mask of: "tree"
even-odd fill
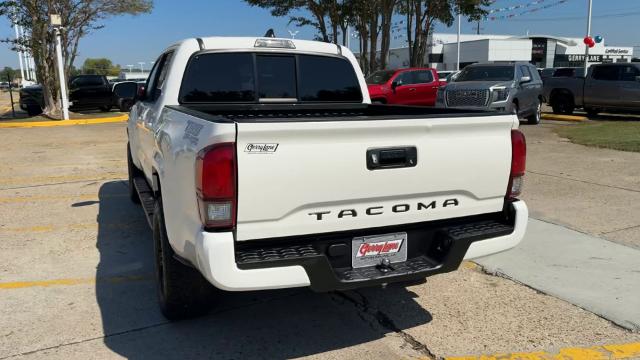
[[[45,103],[44,114],[53,117],[59,117],[61,110],[59,102],[58,81],[58,75],[56,71],[55,39],[53,30],[49,24],[49,14],[57,14],[61,16],[63,29],[61,38],[63,54],[65,59],[64,69],[67,79],[77,56],[80,40],[89,33],[102,28],[99,22],[110,17],[125,14],[137,15],[150,12],[152,8],[152,0],[12,0],[8,1],[0,1],[0,16],[5,16],[25,29],[26,37],[22,40],[6,39],[2,41],[12,44],[14,50],[23,50],[32,53],[36,67],[37,78],[41,80]]]
[[[114,76],[119,76],[121,69],[119,65],[113,65],[112,61],[106,58],[87,58],[84,62],[82,68],[82,73],[85,74],[95,75]]]
[[[469,21],[477,21],[488,14],[484,6],[488,6],[493,2],[490,0],[401,0],[401,4],[399,8],[399,12],[406,15],[407,27],[407,41],[409,45],[409,50],[410,66],[415,67],[424,65],[426,52],[428,45],[428,39],[432,33],[435,22],[440,22],[450,27],[454,22],[455,16],[459,13],[467,17]]]
[[[7,79],[11,79],[12,81],[21,77],[20,71],[12,68],[10,67],[4,67],[0,72],[0,82],[5,82],[10,81]]]
[[[317,39],[326,42],[332,42],[338,44],[339,34],[338,28],[342,29],[342,44],[345,45],[347,40],[346,35],[346,31],[348,19],[348,13],[350,9],[349,0],[244,0],[252,6],[257,6],[262,8],[269,9],[272,15],[277,17],[290,16],[290,24],[294,23],[297,27],[308,26],[313,26],[318,32]],[[290,15],[297,10],[305,10],[309,12],[311,17],[301,15],[295,16]]]

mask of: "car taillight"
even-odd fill
[[[236,177],[237,171],[236,162],[235,143],[220,143],[202,150],[198,155],[196,161],[196,189],[202,222],[205,228],[228,229],[235,227],[236,221]]]
[[[524,180],[526,160],[526,142],[524,134],[518,130],[511,130],[511,141],[512,149],[511,168],[510,175],[506,197],[509,199],[514,199],[521,194],[523,186]]]

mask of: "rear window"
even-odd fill
[[[185,72],[180,92],[180,103],[248,103],[278,101],[289,102],[362,102],[362,96],[358,80],[350,62],[345,59],[327,56],[282,54],[234,53],[211,53],[193,56]]]

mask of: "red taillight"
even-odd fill
[[[512,148],[511,169],[506,198],[513,199],[521,194],[523,185],[526,163],[526,142],[524,134],[518,130],[511,130],[511,142]]]
[[[196,188],[202,222],[206,228],[234,228],[236,221],[236,176],[237,172],[236,165],[235,143],[220,143],[201,151],[196,160]]]

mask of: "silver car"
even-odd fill
[[[451,108],[483,109],[510,112],[516,113],[520,119],[526,119],[531,125],[540,123],[541,108],[543,101],[543,83],[536,68],[530,64],[523,61],[509,64],[473,64],[466,67],[458,74],[454,80],[438,90],[437,106]]]

